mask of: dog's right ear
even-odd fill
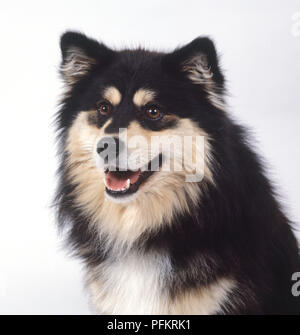
[[[66,32],[61,37],[60,44],[62,55],[62,61],[60,69],[61,74],[67,85],[71,86],[87,75],[91,71],[96,68],[100,68],[110,63],[115,56],[115,52],[107,47],[105,45],[87,37],[83,34],[75,32]]]

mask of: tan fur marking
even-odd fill
[[[102,181],[104,176],[103,172],[95,166],[94,156],[96,151],[97,138],[101,135],[101,131],[95,126],[88,123],[89,112],[81,112],[76,119],[70,129],[67,141],[66,150],[69,155],[68,160],[69,170],[68,168],[69,177],[73,182],[77,184],[76,191],[76,196],[75,200],[78,206],[81,207],[91,215],[95,215],[99,211],[104,199],[104,186]],[[110,120],[107,123],[108,126]]]
[[[221,311],[220,309],[222,305],[226,300],[228,293],[232,291],[236,284],[232,279],[222,278],[216,282],[205,287],[204,287],[186,292],[180,296],[175,298],[175,299],[170,305],[169,309],[168,314],[172,314],[207,315],[214,314]]]
[[[113,105],[115,106],[119,104],[121,102],[122,96],[119,90],[115,87],[111,86],[112,87],[108,87],[104,90],[103,97],[107,100]]]
[[[139,89],[134,95],[133,100],[134,104],[139,107],[140,107],[144,106],[150,102],[154,99],[156,94],[155,93],[154,91],[147,89]]]

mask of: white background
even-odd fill
[[[210,35],[215,41],[221,55],[230,93],[228,100],[232,114],[252,129],[258,148],[270,164],[270,176],[275,181],[282,196],[286,211],[299,227],[300,217],[299,199],[300,195],[299,123],[300,117],[299,87],[300,73],[300,26],[299,21],[300,1],[252,1],[174,1],[140,1],[29,1],[0,1],[1,48],[0,57],[0,110],[1,178],[0,191],[1,199],[0,222],[0,313],[77,314],[90,313],[85,292],[83,288],[81,263],[68,257],[57,234],[50,205],[55,185],[55,171],[57,164],[55,156],[54,133],[52,123],[61,86],[57,72],[60,59],[59,35],[67,29],[79,30],[114,47],[141,45],[166,50],[190,41],[199,35]]]

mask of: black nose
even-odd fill
[[[108,163],[109,159],[113,159],[118,157],[120,152],[122,149],[123,142],[121,141],[116,137],[104,137],[98,142],[97,147],[97,152],[104,161],[106,163]]]
[[[107,143],[102,143],[100,144],[101,146],[100,145],[99,147],[99,142],[97,148],[97,153],[100,154],[105,150],[107,149],[109,144]]]

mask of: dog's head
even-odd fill
[[[63,154],[62,171],[64,187],[61,196],[72,202],[72,206],[85,212],[93,221],[101,224],[104,231],[137,236],[147,229],[151,229],[165,223],[169,223],[176,212],[188,211],[198,200],[205,183],[213,183],[212,155],[211,142],[223,109],[223,77],[219,69],[216,52],[213,43],[207,38],[198,38],[187,45],[170,53],[151,52],[142,49],[115,51],[102,44],[79,33],[67,32],[61,38],[62,61],[61,72],[66,87],[58,117],[58,126],[61,138]]]

